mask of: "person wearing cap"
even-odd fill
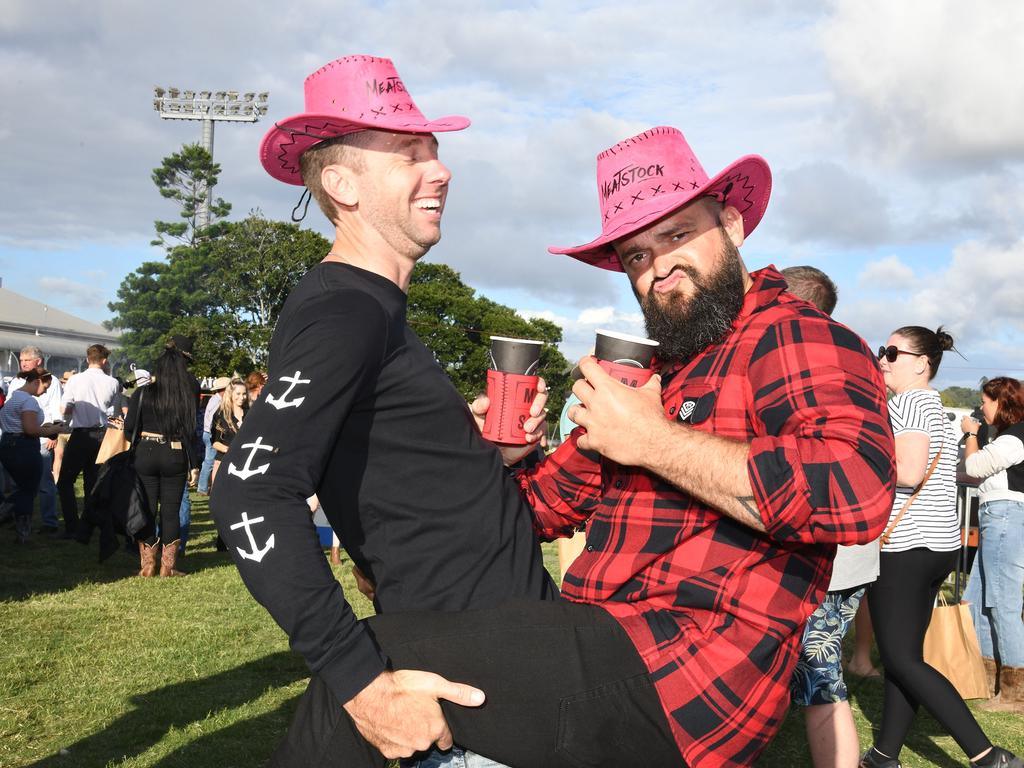
[[[108,417],[113,416],[121,387],[117,379],[108,374],[109,349],[101,344],[93,344],[86,349],[87,369],[69,379],[64,389],[61,401],[64,417],[72,430],[63,453],[57,485],[65,527],[65,538],[73,538],[87,545],[94,527],[88,513],[90,496],[98,471],[95,460],[104,436]],[[111,530],[101,529],[100,557],[116,548],[117,543]],[[76,501],[75,483],[80,473],[83,477],[84,510],[80,520]]]
[[[439,158],[436,134],[465,129],[466,117],[424,118],[390,59],[349,55],[325,65],[305,79],[305,113],[276,122],[259,149],[263,167],[277,180],[306,188],[336,230],[331,251],[299,281],[284,305],[270,344],[268,380],[223,459],[210,500],[214,518],[247,587],[280,624],[315,674],[276,760],[279,764],[316,765],[320,759],[295,742],[321,707],[354,717],[372,737],[403,758],[435,744],[450,746],[436,697],[471,703],[470,690],[425,673],[394,673],[365,624],[356,619],[321,550],[306,500],[314,495],[356,566],[374,583],[377,612],[482,608],[515,597],[539,601],[557,596],[532,530],[532,516],[516,484],[503,467],[534,449],[543,433],[545,394],[538,397],[525,427],[531,442],[503,453],[483,439],[467,404],[406,321],[407,293],[413,266],[438,242],[451,174]],[[433,764],[452,758],[434,754]]]
[[[785,281],[772,266],[749,273],[737,250],[761,220],[769,198],[772,176],[763,158],[747,155],[709,179],[680,131],[661,126],[625,140],[597,156],[602,233],[587,245],[549,250],[626,275],[642,307],[650,337],[658,343],[658,375],[636,390],[607,375],[591,356],[581,360],[571,417],[579,426],[545,462],[519,476],[543,538],[566,535],[586,520],[587,546],[565,574],[560,603],[520,603],[453,615],[422,613],[373,617],[366,621],[396,670],[424,669],[480,690],[488,704],[477,708],[441,704],[455,742],[508,764],[556,766],[737,766],[754,764],[787,715],[789,690],[804,623],[825,592],[836,544],[865,544],[882,533],[895,488],[894,444],[878,365],[859,336],[785,291]],[[379,766],[383,760],[343,714],[326,712],[317,735],[328,765]]]
[[[211,387],[212,395],[207,402],[204,412],[202,430],[202,439],[205,451],[198,481],[197,492],[201,495],[208,495],[210,490],[210,480],[214,462],[217,457],[217,452],[212,445],[212,422],[222,403],[222,394],[231,381],[229,377],[222,376],[215,379]]]

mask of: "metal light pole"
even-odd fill
[[[202,91],[182,90],[172,87],[165,89],[158,86],[154,88],[154,107],[162,119],[202,120],[202,146],[213,157],[214,121],[255,122],[268,111],[268,92],[246,92],[241,97],[237,91]],[[197,214],[197,229],[201,230],[209,225],[210,211],[212,204],[212,186],[205,190],[205,198]]]

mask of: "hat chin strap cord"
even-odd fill
[[[291,212],[291,220],[296,223],[303,221],[307,214],[309,205],[311,200],[311,193],[308,188],[304,188],[298,202]],[[303,208],[301,215],[296,216],[300,207]]]

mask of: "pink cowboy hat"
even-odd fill
[[[739,210],[743,217],[745,234],[749,236],[763,216],[771,192],[771,172],[764,159],[755,155],[744,156],[710,179],[695,156],[681,132],[673,127],[658,126],[619,143],[597,155],[597,182],[603,229],[599,237],[584,245],[568,248],[548,247],[550,253],[570,255],[588,264],[615,271],[622,271],[621,263],[610,245],[615,241],[633,234],[700,197],[710,195]]]
[[[390,59],[361,55],[352,55],[332,61],[307,77],[304,86],[306,112],[278,122],[265,134],[260,147],[260,160],[270,176],[287,183],[302,186],[299,159],[303,152],[321,141],[366,129],[374,129],[407,133],[429,133],[463,130],[471,123],[466,117],[450,116],[433,121],[427,120],[415,105]]]

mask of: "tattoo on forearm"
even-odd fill
[[[758,510],[753,496],[741,496],[736,498],[741,508],[748,516],[748,524],[758,530],[765,530],[764,524]]]

